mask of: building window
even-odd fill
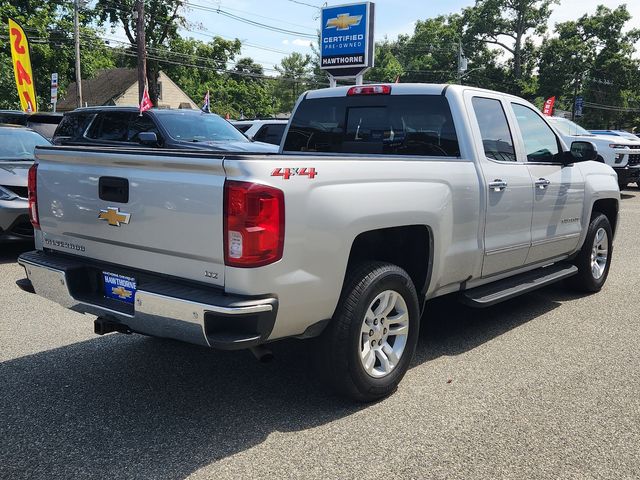
[[[163,95],[162,82],[158,82],[157,84],[158,100],[162,100],[163,99]]]

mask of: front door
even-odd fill
[[[533,206],[533,183],[527,165],[517,160],[511,131],[501,97],[483,93],[482,96],[471,96],[468,100],[478,123],[472,127],[481,144],[484,155],[480,162],[482,172],[485,182],[486,215],[484,237],[484,256],[482,272],[483,277],[518,268],[524,265],[528,254],[531,242],[531,226]]]
[[[532,245],[525,263],[529,264],[551,259],[571,252],[576,248],[583,228],[582,222],[584,199],[584,179],[579,168],[574,165],[563,165],[561,159],[562,151],[561,146],[555,134],[538,113],[525,105],[517,103],[511,103],[521,139],[521,156],[525,157],[535,188],[532,228]]]

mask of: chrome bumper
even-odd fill
[[[35,293],[74,311],[94,315],[114,322],[134,332],[174,339],[194,344],[224,349],[248,348],[265,342],[273,328],[277,311],[277,301],[274,297],[261,298],[227,295],[220,291],[202,287],[189,288],[185,285],[164,281],[149,282],[149,289],[142,282],[137,289],[133,307],[127,306],[130,310],[111,308],[103,303],[98,293],[93,295],[79,294],[73,286],[83,283],[83,272],[90,270],[112,269],[83,261],[36,251],[21,254],[18,261],[25,269],[29,281]],[[212,301],[202,301],[203,297]]]

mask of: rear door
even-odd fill
[[[533,208],[533,183],[526,164],[517,159],[513,140],[514,136],[506,114],[506,106],[501,96],[488,93],[481,94],[469,91],[465,95],[465,101],[469,112],[473,112],[476,121],[472,126],[478,150],[483,153],[480,164],[485,183],[486,193],[486,210],[484,240],[484,254],[482,276],[488,276],[524,266],[531,243],[531,223]]]
[[[38,204],[44,247],[61,252],[97,259],[124,267],[130,267],[220,285],[224,283],[223,238],[223,190],[225,178],[221,157],[197,153],[183,154],[149,150],[108,152],[82,147],[64,149],[42,149],[38,151]]]
[[[572,164],[563,166],[561,159],[562,149],[556,135],[536,111],[524,104],[511,101],[511,107],[515,116],[518,133],[519,155],[526,162],[534,183],[534,202],[532,224],[532,245],[526,263],[533,263],[557,257],[572,251],[576,248],[583,228],[582,218],[585,190],[585,183],[580,169]]]

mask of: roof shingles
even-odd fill
[[[83,103],[89,106],[99,106],[113,104],[112,101],[121,95],[137,81],[137,73],[136,69],[120,68],[99,70],[93,78],[82,81],[82,93]],[[74,82],[67,87],[67,94],[63,99],[58,102],[57,107],[58,111],[68,111],[77,108],[76,83]]]

